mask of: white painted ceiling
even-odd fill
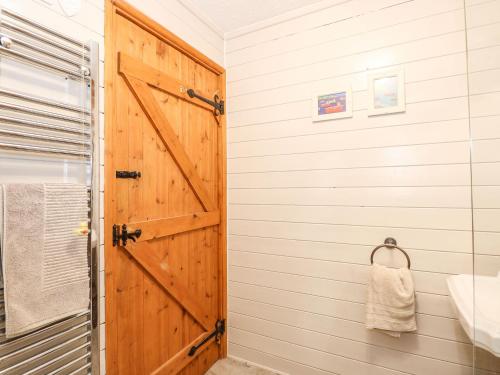
[[[316,3],[323,0],[187,0],[192,4],[198,8],[220,29],[224,32],[232,31],[244,26],[273,17],[298,8]]]

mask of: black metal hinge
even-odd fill
[[[114,226],[113,224],[113,246],[126,246],[128,240],[130,239],[134,242],[140,237],[142,233],[141,229],[136,229],[134,232],[130,233],[128,232],[126,223],[125,225],[124,223],[120,228],[120,225],[115,224]]]
[[[198,94],[192,89],[188,89],[187,92],[190,98],[196,98],[214,107],[214,114],[217,115],[223,115],[224,113],[224,101],[219,99],[218,95],[214,95],[214,99],[212,100],[206,98]]]
[[[141,177],[141,172],[139,171],[116,171],[116,178],[127,179],[136,179]]]
[[[218,320],[215,325],[215,327],[214,331],[198,344],[191,347],[188,353],[189,356],[194,356],[198,349],[209,342],[211,339],[215,337],[216,343],[220,343],[221,336],[225,333],[225,320]]]

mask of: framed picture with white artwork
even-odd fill
[[[404,71],[401,67],[396,69],[389,69],[376,71],[368,74],[368,116],[380,115],[394,113],[405,112],[405,90]]]
[[[312,117],[314,122],[342,118],[352,117],[352,90],[350,86],[345,87],[340,87],[334,90],[323,91],[315,93],[312,99]]]

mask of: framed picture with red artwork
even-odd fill
[[[312,97],[312,115],[313,121],[320,121],[352,117],[352,91],[351,87],[344,87],[334,90],[318,92]]]

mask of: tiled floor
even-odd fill
[[[277,375],[279,374],[268,370],[257,367],[252,366],[244,362],[237,361],[228,357],[227,359],[222,360],[213,365],[205,375]]]

